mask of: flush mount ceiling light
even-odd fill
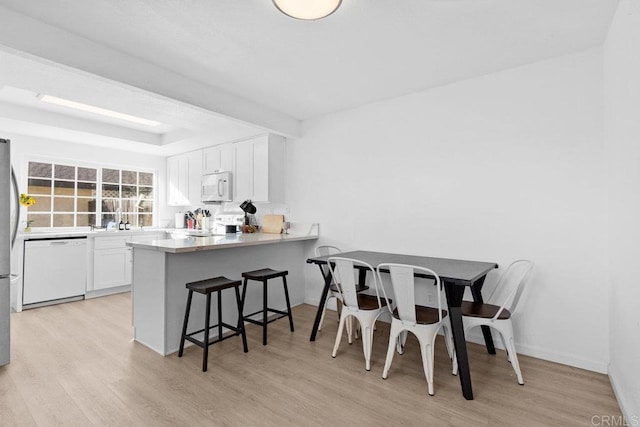
[[[70,108],[86,112],[97,114],[108,117],[127,121],[148,126],[158,126],[162,123],[155,121],[146,119],[94,106],[73,101],[48,95],[41,94],[37,97],[42,101],[48,103]]]
[[[343,0],[272,0],[275,6],[283,13],[293,18],[305,20],[314,20],[323,18],[331,14],[337,10],[341,4]]]

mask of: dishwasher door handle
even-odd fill
[[[49,243],[51,244],[49,245],[66,245],[70,243],[69,241],[53,241]]]

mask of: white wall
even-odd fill
[[[66,161],[74,161],[113,166],[117,167],[144,168],[156,171],[159,185],[158,198],[158,225],[165,226],[167,221],[172,221],[174,209],[166,206],[166,190],[164,192],[166,176],[166,158],[160,156],[117,150],[94,146],[13,134],[4,132],[0,129],[0,137],[11,139],[12,143],[12,160],[22,192],[26,192],[26,160],[32,156],[42,157]]]
[[[333,243],[345,250],[362,249],[494,261],[505,267],[514,259],[529,258],[538,263],[531,284],[515,320],[518,350],[523,353],[605,373],[608,359],[607,289],[605,279],[603,108],[602,50],[594,49],[326,116],[303,123],[303,139],[287,143],[287,198],[294,220],[321,223],[321,243]],[[322,283],[318,270],[307,267],[307,302],[317,303]]]
[[[608,155],[609,177],[609,247],[610,315],[610,359],[609,374],[621,406],[629,422],[640,418],[640,260],[638,246],[640,239],[640,20],[640,1],[622,0],[619,5],[605,45],[605,126],[606,130],[605,139]]]

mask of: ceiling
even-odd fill
[[[617,1],[590,0],[343,0],[342,8],[328,18],[317,21],[299,21],[284,16],[267,0],[218,1],[204,0],[0,0],[0,6],[37,22],[45,23],[75,37],[136,59],[206,88],[216,88],[237,99],[271,112],[276,119],[298,121],[581,50],[603,44]],[[37,45],[44,40],[13,41],[7,32],[0,34],[0,44],[38,54]],[[63,59],[74,67],[89,52],[77,50],[75,59],[69,52]],[[245,134],[270,128],[260,123],[258,127],[244,129]],[[235,119],[243,118],[239,108],[231,112]],[[128,69],[118,70],[117,77],[125,78]],[[246,122],[257,123],[251,119],[253,113],[246,116]],[[180,124],[168,123],[179,129]]]

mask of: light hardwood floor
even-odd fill
[[[465,401],[461,394],[458,377],[452,376],[443,341],[438,338],[435,368],[435,396],[429,398],[416,340],[410,338],[404,355],[395,357],[388,380],[380,378],[387,344],[388,325],[381,324],[375,334],[371,372],[365,371],[360,340],[349,346],[345,338],[335,359],[330,357],[337,326],[330,314],[315,343],[308,341],[316,307],[304,305],[293,308],[296,333],[290,334],[286,318],[270,324],[269,345],[262,347],[260,327],[248,325],[249,353],[243,354],[240,338],[232,338],[209,348],[209,372],[201,373],[202,351],[196,347],[187,348],[181,360],[175,354],[164,358],[132,340],[130,294],[118,295],[36,309],[12,315],[12,364],[0,369],[0,426],[94,425],[243,425],[252,426],[275,425],[404,425],[559,425],[590,425],[593,415],[621,415],[607,376],[523,356],[520,360],[526,385],[519,386],[503,352],[491,357],[481,346],[469,344],[475,401]]]

